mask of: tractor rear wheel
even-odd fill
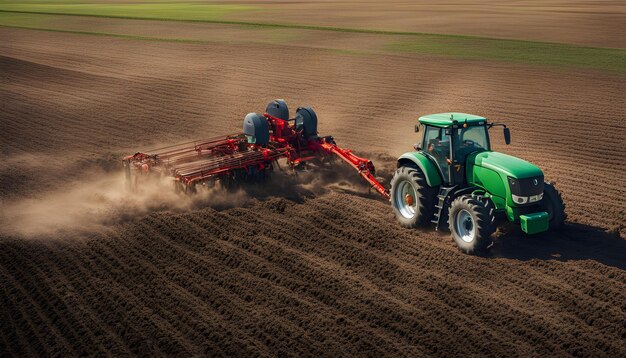
[[[433,215],[437,190],[427,184],[425,176],[420,168],[408,166],[402,166],[396,170],[391,181],[390,199],[395,216],[403,227],[412,228],[428,224]]]
[[[495,231],[495,229],[492,210],[481,201],[469,195],[464,195],[455,199],[452,203],[449,210],[449,228],[451,232],[453,240],[461,251],[468,254],[475,254],[484,251],[492,242],[491,236]]]
[[[552,229],[556,229],[562,226],[566,218],[565,209],[565,205],[562,199],[561,195],[553,185],[545,182],[544,187],[543,199],[540,201],[539,205],[541,209],[548,213],[549,223],[549,227],[552,231]]]

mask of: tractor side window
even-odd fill
[[[422,147],[424,148],[428,148],[428,147],[434,140],[438,138],[440,134],[438,133],[440,132],[439,128],[431,127],[426,125],[426,129],[424,133],[423,143]]]
[[[428,126],[424,135],[424,148],[428,154],[430,154],[436,161],[444,177],[444,179],[448,177],[448,171],[449,167],[447,161],[450,157],[450,136],[446,129]]]

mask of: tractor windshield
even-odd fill
[[[460,161],[464,161],[466,156],[472,152],[479,151],[489,150],[489,144],[486,127],[484,126],[470,126],[466,128],[460,128],[456,130],[455,160]]]

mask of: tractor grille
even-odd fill
[[[511,191],[512,195],[523,196],[529,196],[538,195],[543,193],[544,187],[544,180],[543,176],[539,176],[539,177],[519,179],[509,178],[509,184]]]

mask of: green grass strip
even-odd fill
[[[0,3],[0,11],[60,15],[89,16],[136,19],[142,19],[180,21],[218,21],[228,14],[257,9],[253,6],[241,5],[227,5],[192,3],[131,3],[127,4],[119,3],[92,3],[36,4],[20,4]]]
[[[576,67],[615,72],[626,73],[626,50],[605,48],[599,48],[550,43],[521,41],[499,40],[476,38],[470,40],[454,38],[438,38],[427,37],[420,39],[408,38],[388,44],[386,48],[391,51],[399,52],[429,54],[467,59],[507,61],[535,65],[559,67]]]
[[[25,26],[0,24],[0,27],[9,28],[24,29],[38,31],[73,34],[84,35],[88,35],[120,38],[127,39],[151,41],[172,42],[181,43],[204,44],[221,42],[220,41],[200,40],[176,38],[169,38],[133,35],[101,32],[85,31],[69,30],[46,28],[41,28]]]

